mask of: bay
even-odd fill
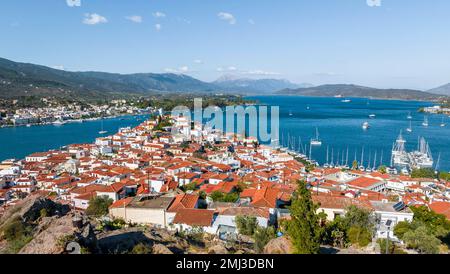
[[[427,102],[391,100],[378,100],[359,98],[299,97],[301,96],[255,96],[247,98],[258,101],[261,105],[280,106],[280,136],[284,137],[284,143],[286,147],[288,137],[296,142],[296,150],[299,150],[299,142],[301,138],[303,146],[307,145],[306,154],[309,154],[309,141],[315,136],[317,127],[323,144],[319,147],[312,147],[312,158],[322,164],[326,162],[327,146],[329,153],[329,162],[331,162],[331,151],[334,151],[334,163],[337,163],[339,153],[339,162],[345,161],[347,157],[347,147],[349,151],[348,165],[356,158],[360,163],[364,147],[364,162],[367,167],[370,158],[370,166],[374,166],[375,152],[377,156],[375,163],[377,167],[382,162],[386,165],[390,165],[392,146],[401,130],[406,141],[406,149],[409,151],[417,149],[418,137],[423,137],[427,140],[436,163],[440,153],[440,170],[450,170],[450,118],[444,115],[427,115],[417,111],[422,107],[434,105],[433,103]],[[406,131],[410,123],[407,117],[410,111],[412,118],[412,134]],[[422,124],[426,115],[429,120],[429,127],[424,127]],[[367,130],[363,130],[362,124],[367,121],[371,127]],[[447,125],[443,127],[440,126],[443,116]],[[372,114],[377,115],[373,120],[368,116]],[[341,102],[348,98],[351,102]]]
[[[60,126],[50,125],[39,125],[28,127],[25,126],[0,128],[0,161],[12,158],[21,159],[30,154],[36,152],[43,152],[52,149],[58,149],[63,146],[71,144],[92,143],[96,140],[94,139],[103,136],[98,132],[102,130],[102,120],[93,120],[82,123],[71,122]],[[146,116],[124,116],[120,117],[103,119],[103,129],[110,134],[116,133],[120,128],[129,126],[134,127],[142,123]]]

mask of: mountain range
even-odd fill
[[[450,96],[450,83],[433,89],[428,90],[429,93],[439,94],[441,95]]]
[[[297,84],[281,79],[259,79],[241,78],[231,75],[226,75],[213,82],[205,82],[183,74],[164,73],[160,74],[154,73],[146,73],[124,74],[88,71],[84,72],[76,72],[54,69],[49,67],[33,64],[16,62],[0,58],[0,98],[13,98],[32,95],[41,96],[51,96],[81,98],[103,98],[107,96],[147,95],[151,94],[175,92],[200,93],[229,93],[252,94],[281,94],[311,96],[332,96],[341,95],[347,97],[360,97],[431,100],[439,99],[442,94],[450,95],[450,84],[428,92],[404,89],[380,89],[346,84],[314,86],[310,84]]]
[[[333,85],[324,85],[313,87],[293,89],[285,89],[277,92],[277,94],[288,95],[310,96],[325,97],[341,96],[344,97],[354,97],[370,98],[391,99],[414,100],[437,100],[444,96],[418,90],[404,89],[380,89],[348,84],[335,84]]]

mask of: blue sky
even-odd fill
[[[212,81],[224,74],[235,74],[243,77],[266,78],[284,78],[298,83],[305,82],[315,84],[338,83],[351,83],[384,88],[410,88],[427,89],[450,82],[450,0],[440,0],[361,0],[9,0],[2,0],[0,4],[0,56],[17,61],[36,63],[73,71],[92,70],[126,73],[139,72],[169,72],[184,73],[206,81]]]

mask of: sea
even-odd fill
[[[328,163],[338,163],[342,164],[346,162],[350,167],[355,158],[360,164],[362,159],[365,166],[371,166],[390,165],[393,144],[401,132],[407,142],[406,147],[407,151],[417,150],[419,137],[424,137],[428,143],[438,170],[450,171],[450,118],[445,115],[431,115],[418,112],[420,108],[435,105],[431,102],[391,100],[381,100],[357,98],[304,97],[298,96],[256,96],[247,98],[257,101],[258,105],[279,106],[280,112],[280,142],[284,146],[309,155],[309,148],[310,140],[316,137],[316,131],[319,131],[319,138],[322,142],[322,146],[311,146],[311,158],[322,165],[327,163],[327,150],[328,152]],[[406,130],[410,125],[409,115],[413,116],[411,122],[412,130],[411,134]],[[371,127],[364,131],[362,124],[367,121]],[[422,126],[426,116],[429,122],[429,127]],[[447,126],[441,127],[442,120]],[[370,119],[371,114],[376,116]]]
[[[382,100],[355,98],[304,97],[296,96],[253,96],[246,98],[255,101],[259,105],[278,106],[280,110],[280,143],[293,149],[309,155],[309,145],[311,138],[315,138],[317,129],[322,145],[311,147],[311,158],[322,164],[326,163],[328,149],[328,162],[351,164],[355,158],[360,162],[362,157],[366,166],[390,165],[392,146],[401,131],[407,142],[405,147],[409,151],[417,149],[419,137],[423,137],[428,141],[435,163],[439,162],[438,170],[450,171],[450,117],[443,115],[428,115],[417,112],[421,107],[433,106],[432,102],[390,100]],[[32,153],[56,149],[69,144],[94,142],[96,138],[101,136],[102,120],[95,120],[82,123],[70,123],[60,126],[51,125],[24,127],[16,127],[0,128],[0,160],[13,158],[21,159]],[[110,134],[117,132],[120,127],[135,127],[149,116],[126,116],[103,120],[103,128]],[[412,133],[406,132],[411,123],[406,117],[411,114]],[[368,122],[371,127],[365,131],[362,127],[363,122]],[[427,128],[422,125],[426,115],[430,124]],[[446,127],[441,127],[442,120],[446,123]],[[370,114],[375,114],[375,118],[369,118]],[[342,102],[345,98],[350,102]]]
[[[149,117],[144,115],[134,116],[126,116],[111,118],[107,118],[100,120],[92,120],[81,123],[73,122],[62,125],[37,125],[29,127],[24,126],[0,128],[0,160],[11,159],[21,159],[30,154],[36,152],[44,152],[53,149],[59,149],[64,146],[71,144],[93,143],[97,137],[101,137],[100,131],[107,131],[106,135],[116,133],[120,128],[127,127],[134,127],[140,124]]]

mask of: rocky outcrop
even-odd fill
[[[164,245],[162,244],[155,244],[152,249],[152,254],[174,254],[171,250]]]
[[[220,244],[216,244],[208,249],[208,254],[223,254],[221,255],[228,254],[229,252],[228,250],[224,245]]]
[[[94,231],[94,229],[87,219],[88,218],[83,218],[82,226],[77,226],[73,219],[80,217],[72,213],[71,213],[61,217],[55,216],[41,221],[37,231],[32,240],[20,250],[19,254],[59,254],[67,252],[66,249],[66,245],[70,242],[76,243],[81,247],[85,247],[95,251],[96,247],[96,237]],[[78,252],[81,250],[77,250],[74,252]]]
[[[286,237],[280,237],[278,238],[272,239],[264,248],[264,254],[291,254],[293,253],[293,249],[291,241]]]
[[[11,208],[7,210],[0,220],[0,227],[7,223],[9,219],[20,218],[23,222],[27,223],[34,222],[41,217],[46,216],[63,216],[69,212],[70,210],[69,206],[56,203],[51,200],[46,198],[39,195],[31,195],[23,200],[18,204]]]

